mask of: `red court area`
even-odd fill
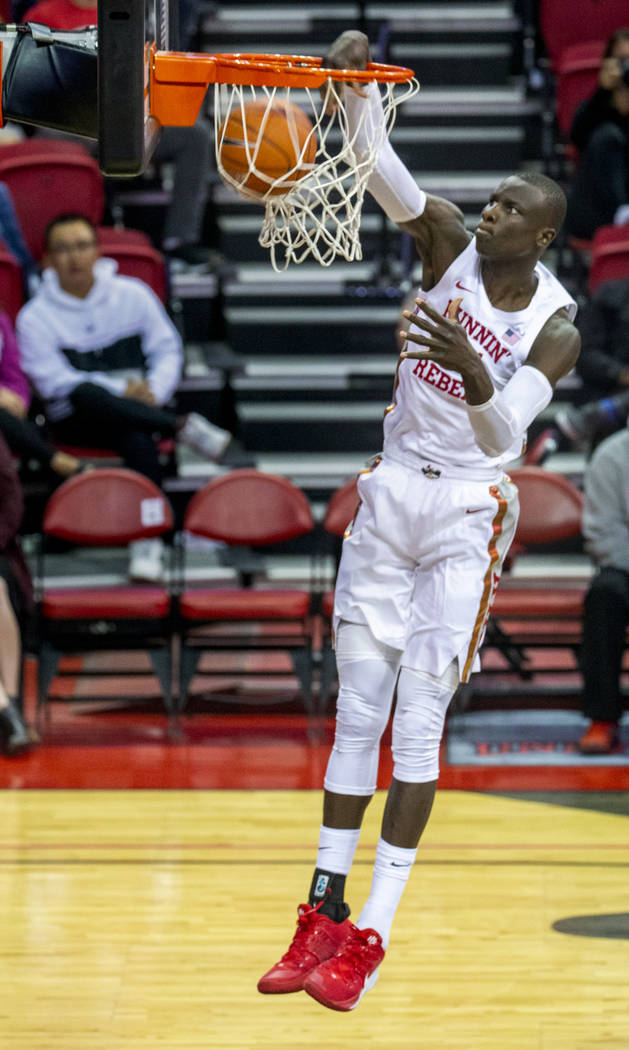
[[[220,703],[210,694],[196,693],[176,732],[169,732],[168,720],[153,683],[147,679],[145,695],[131,703],[120,695],[122,679],[117,679],[107,695],[91,686],[72,701],[50,698],[41,744],[27,755],[0,759],[0,788],[179,789],[320,789],[333,737],[333,714],[318,719],[308,718],[297,693],[264,688],[245,697],[227,688]],[[530,718],[531,730],[527,733],[479,736],[473,763],[452,761],[452,736],[457,731],[457,715],[449,719],[442,749],[440,783],[441,789],[496,790],[629,790],[629,749],[613,757],[610,764],[589,763],[577,754],[574,744],[542,732],[544,711]],[[379,786],[386,787],[391,778],[390,730],[383,740]],[[27,713],[34,715],[35,692],[34,667],[29,663],[26,670]],[[497,719],[508,731],[509,712],[504,710]],[[72,680],[62,682],[65,696],[73,689]]]

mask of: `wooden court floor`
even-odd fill
[[[294,928],[296,906],[309,885],[320,813],[319,791],[6,791],[0,792],[1,1040],[3,1050],[284,1050],[373,1050],[626,1050],[629,1045],[628,977],[629,841],[627,816],[458,791],[440,791],[420,856],[400,909],[379,983],[352,1014],[327,1011],[303,994],[265,998],[256,992],[257,977],[284,952]],[[368,888],[383,799],[380,793],[370,808],[347,892],[356,916]],[[597,936],[576,936],[553,929],[554,922],[598,923],[589,916],[607,916]],[[604,924],[617,935],[600,936]]]

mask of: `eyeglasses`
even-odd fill
[[[72,244],[58,244],[48,249],[50,254],[59,255],[70,255],[72,252],[85,253],[97,246],[97,241],[94,240],[77,241]]]

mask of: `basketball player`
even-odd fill
[[[527,427],[550,401],[556,382],[574,366],[581,342],[572,322],[577,305],[540,260],[562,224],[566,204],[560,186],[540,174],[507,177],[494,192],[472,237],[458,207],[421,191],[386,139],[368,188],[390,219],[413,236],[423,262],[424,284],[413,311],[403,311],[410,328],[398,364],[393,400],[385,415],[383,455],[358,479],[359,508],[346,537],[335,592],[334,626],[339,685],[335,741],[326,772],[322,827],[308,904],[299,907],[297,932],[286,954],[258,982],[261,993],[304,991],[329,1008],[349,1011],[376,982],[396,911],[432,806],[438,774],[438,757],[446,709],[457,687],[478,665],[477,655],[506,553],[513,538],[517,516],[517,491],[503,469],[521,453]],[[386,802],[369,898],[353,925],[344,893],[365,810],[376,788],[380,738],[388,722],[395,690],[397,697],[392,734],[394,771]],[[364,136],[379,135],[383,119],[379,92],[374,84],[359,92],[347,87],[345,100],[350,134],[355,130],[360,109],[368,107]],[[337,68],[363,68],[369,57],[367,37],[350,31],[336,40],[328,60]]]

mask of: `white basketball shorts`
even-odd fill
[[[336,629],[340,620],[367,624],[378,641],[403,651],[402,665],[438,676],[457,658],[460,681],[467,681],[471,672],[479,667],[478,655],[505,556],[514,536],[519,506],[516,487],[506,475],[495,483],[450,477],[444,468],[439,475],[384,458],[374,468],[361,474],[358,481],[359,507],[355,520],[346,532],[335,591],[334,624]]]

